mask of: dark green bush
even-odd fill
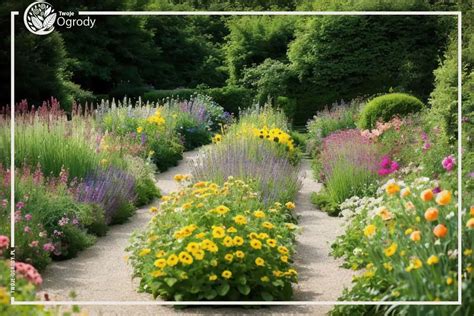
[[[296,108],[296,99],[283,96],[278,96],[276,102],[277,106],[281,108],[285,113],[288,118],[293,118],[295,114]]]
[[[160,138],[151,140],[150,143],[150,148],[154,153],[152,160],[153,162],[161,172],[165,171],[172,166],[176,166],[178,161],[182,159],[183,156],[184,146],[174,140],[161,137]]]
[[[322,211],[326,212],[331,216],[337,216],[339,212],[339,208],[338,203],[335,203],[328,194],[323,191],[318,193],[314,191],[311,195],[311,200],[312,204],[313,204]]]
[[[252,90],[240,87],[234,86],[228,86],[220,88],[214,88],[206,89],[200,93],[206,94],[213,98],[213,100],[225,109],[225,111],[236,114],[236,116],[239,112],[239,109],[243,109],[247,108],[251,106],[254,98],[254,93]]]
[[[143,97],[144,101],[157,102],[161,102],[167,99],[173,98],[181,100],[188,99],[190,99],[195,93],[196,95],[196,89],[191,89],[181,88],[183,89],[160,90],[154,90],[148,91],[143,93]]]
[[[196,121],[191,119],[185,119],[183,116],[177,123],[176,130],[183,138],[185,150],[191,150],[197,147],[207,144],[211,143],[211,133],[205,125],[200,124]]]
[[[137,85],[126,83],[128,84],[123,84],[119,85],[113,89],[109,92],[109,98],[123,99],[124,97],[131,98],[137,98],[145,94],[149,89],[148,87],[144,86]]]
[[[148,204],[152,202],[156,198],[161,197],[161,194],[154,182],[150,177],[141,177],[136,179],[136,184],[135,189],[136,195],[135,206],[140,207]]]
[[[94,221],[90,224],[86,226],[86,228],[89,233],[100,237],[105,236],[108,230],[108,225],[106,224],[105,217],[105,212],[99,205],[91,204],[90,205],[93,210],[94,217]]]
[[[136,209],[133,203],[128,202],[120,205],[113,217],[110,224],[114,225],[115,224],[122,224],[124,223],[135,213]]]
[[[375,123],[379,120],[386,122],[397,115],[401,116],[405,116],[408,114],[417,112],[424,108],[424,104],[420,100],[413,96],[402,93],[392,93],[377,97],[371,100],[362,108],[358,124],[359,128],[364,129],[371,129],[375,127]]]
[[[294,145],[301,149],[304,152],[306,148],[307,138],[307,134],[306,134],[291,130],[289,134],[290,134],[291,138],[293,139]]]

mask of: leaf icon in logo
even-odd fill
[[[44,28],[43,27],[43,23],[36,17],[34,15],[31,19],[32,22],[35,28],[40,29]]]
[[[48,7],[44,13],[45,18],[46,17],[51,13],[52,7]]]
[[[43,23],[43,28],[45,29],[49,29],[54,23],[56,19],[56,13],[54,13],[46,17]]]

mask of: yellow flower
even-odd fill
[[[137,127],[136,131],[137,129],[137,133],[142,133],[143,129],[143,127]]]
[[[472,249],[465,249],[463,253],[465,256],[469,256],[472,255],[473,251]]]
[[[226,279],[230,279],[232,276],[232,272],[228,270],[224,270],[226,271],[223,271],[221,275]]]
[[[165,254],[166,253],[162,250],[161,250],[156,253],[156,257],[159,258],[163,257]]]
[[[214,143],[218,143],[222,141],[222,135],[219,134],[215,134],[212,138],[212,142]]]
[[[204,232],[203,232],[196,234],[196,236],[194,237],[201,239],[205,237],[206,233]]]
[[[285,246],[279,246],[278,248],[278,252],[281,254],[288,254],[289,251],[288,250]]]
[[[241,246],[244,242],[243,238],[239,236],[235,236],[233,239],[233,243],[238,246]]]
[[[233,258],[233,254],[229,254],[231,253],[227,254],[224,256],[224,259],[229,262],[232,262]]]
[[[384,264],[383,262],[383,266],[387,271],[391,271],[393,270],[393,266],[392,265],[390,262],[385,262]]]
[[[410,235],[413,231],[413,229],[411,228],[409,228],[405,230],[404,234],[406,235]]]
[[[203,250],[198,250],[192,253],[192,254],[196,260],[203,260],[205,253]]]
[[[273,271],[272,272],[275,277],[280,277],[282,274],[282,272],[278,270],[275,270]]]
[[[217,275],[213,274],[212,273],[209,277],[210,282],[211,281],[213,281],[217,280]]]
[[[262,244],[259,240],[255,239],[252,239],[250,242],[251,247],[255,249],[260,249],[262,248]]]
[[[230,209],[227,207],[223,205],[221,205],[215,208],[215,212],[221,215],[223,215],[227,213]]]
[[[385,190],[387,194],[391,196],[399,192],[400,190],[400,189],[399,185],[394,182],[389,182],[391,183],[388,183]]]
[[[454,282],[453,278],[449,277],[446,279],[446,284],[449,285],[453,284]]]
[[[238,215],[234,217],[235,224],[236,223],[240,225],[242,225],[247,224],[247,220],[246,217],[245,217],[241,215]]]
[[[216,267],[218,264],[217,260],[213,259],[210,261],[211,266]]]
[[[240,258],[244,258],[245,256],[244,252],[243,252],[239,250],[235,252],[236,257]]]
[[[266,242],[269,246],[273,248],[277,245],[277,241],[274,239],[267,239]]]
[[[265,261],[261,257],[257,257],[255,260],[255,264],[258,266],[264,266]]]
[[[262,240],[267,238],[270,236],[266,233],[259,233],[257,237],[260,239],[262,239]]]
[[[439,192],[436,197],[436,203],[439,205],[443,206],[448,205],[451,201],[452,197],[451,192],[447,190],[442,190],[444,191]]]
[[[466,226],[466,227],[470,229],[474,229],[474,218],[471,218],[467,221]]]
[[[151,213],[155,213],[158,212],[158,208],[156,207],[151,207],[150,210]]]
[[[435,255],[431,255],[427,260],[427,264],[430,265],[434,265],[438,263],[440,258]]]
[[[200,249],[200,245],[198,243],[194,242],[190,242],[186,247],[186,250],[191,253],[196,251]]]
[[[236,233],[237,231],[237,229],[236,228],[232,226],[233,227],[228,228],[227,231],[229,233]]]
[[[212,232],[212,236],[215,238],[223,238],[225,235],[225,230],[221,227],[214,227]]]
[[[173,177],[175,181],[180,182],[184,180],[185,176],[181,174],[177,174]]]
[[[263,282],[269,282],[269,280],[270,280],[268,276],[264,276],[259,279]]]
[[[155,260],[154,264],[156,267],[163,268],[166,266],[166,260],[162,258],[160,259]]]
[[[418,258],[417,257],[413,257],[410,261],[410,265],[414,268],[412,269],[418,269],[422,267],[423,265],[422,261]]]
[[[248,238],[254,239],[258,238],[258,234],[254,232],[250,233],[248,236],[250,237]]]
[[[375,234],[376,230],[376,226],[372,224],[369,225],[364,228],[364,235],[367,237],[371,237]]]
[[[186,203],[182,205],[182,208],[186,210],[187,209],[191,208],[192,207],[192,203]]]
[[[262,223],[262,226],[267,229],[271,229],[273,228],[273,224],[269,222],[266,222]]]
[[[187,252],[183,252],[185,251],[181,252],[180,251],[179,257],[179,261],[184,264],[187,265],[189,265],[193,263],[193,257]]]
[[[284,205],[289,209],[293,209],[295,208],[295,204],[294,203],[290,201],[291,202],[288,202]]]
[[[233,246],[233,241],[232,237],[228,236],[226,236],[223,241],[223,243],[226,247],[230,247]]]
[[[108,162],[108,160],[106,159],[102,159],[101,161],[100,159],[100,164],[103,166],[107,164]]]
[[[150,253],[151,251],[151,249],[147,248],[142,249],[139,253],[139,256],[142,257]]]
[[[411,193],[410,188],[408,187],[405,188],[400,191],[400,196],[403,198],[409,196]]]
[[[218,248],[216,244],[212,244],[209,248],[208,250],[210,251],[208,252],[215,253],[218,251]]]
[[[384,254],[388,257],[389,257],[393,256],[396,252],[398,247],[396,243],[392,243],[389,247],[384,249]]]
[[[280,259],[282,262],[287,263],[288,261],[288,256],[281,256]]]
[[[175,254],[173,254],[169,256],[167,260],[167,265],[171,267],[176,265],[178,263],[179,259]]]
[[[263,218],[265,217],[265,213],[263,211],[259,210],[255,211],[253,212],[255,213],[253,213],[256,218]]]
[[[159,270],[156,270],[152,272],[149,274],[153,277],[158,277],[166,275],[163,271]]]

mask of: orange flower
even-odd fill
[[[417,230],[418,231],[414,231],[410,234],[410,238],[411,240],[416,242],[421,240],[421,232]]]
[[[386,193],[389,195],[393,195],[399,192],[400,190],[400,189],[399,185],[394,182],[391,182],[387,184],[386,189]]]
[[[470,229],[474,229],[474,218],[471,218],[467,221],[466,226],[466,227]]]
[[[437,194],[436,199],[436,203],[443,206],[449,204],[451,201],[451,192],[446,190],[444,190]]]
[[[448,230],[446,226],[442,224],[440,224],[435,227],[434,226],[433,232],[436,237],[441,238],[445,237],[447,234]]]
[[[425,219],[430,222],[434,221],[438,219],[439,212],[437,208],[431,207],[427,209],[424,215]]]
[[[474,205],[470,206],[470,216],[473,217],[474,217]]]
[[[431,189],[427,189],[422,192],[420,196],[422,200],[426,202],[427,201],[431,201],[433,199],[434,195]]]

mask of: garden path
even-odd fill
[[[69,300],[68,295],[69,291],[75,291],[77,301],[152,301],[151,295],[144,293],[137,293],[137,280],[131,280],[131,269],[125,261],[125,249],[132,231],[143,228],[152,217],[147,208],[138,210],[132,219],[123,225],[113,226],[105,237],[99,238],[95,245],[81,253],[77,258],[65,261],[52,263],[43,274],[44,281],[43,288],[49,295],[51,300]],[[342,262],[329,257],[330,243],[339,235],[343,233],[342,219],[330,217],[325,213],[315,209],[310,200],[311,193],[320,190],[321,185],[313,180],[311,174],[310,161],[305,159],[302,163],[301,174],[303,185],[296,199],[296,211],[299,216],[299,225],[302,231],[297,240],[298,253],[295,259],[300,281],[295,288],[295,300],[304,301],[335,301],[344,288],[350,285],[352,273],[339,267]],[[202,307],[177,310],[167,306],[119,306],[111,304],[107,306],[82,306],[82,310],[91,315],[155,315],[188,314],[194,315],[207,314],[232,314],[236,315],[269,313],[277,315],[300,314],[324,315],[332,306],[274,306],[263,309],[243,309],[239,307],[224,307],[220,308]],[[178,173],[189,173],[188,163],[197,155],[197,151],[186,152],[184,159],[178,166],[158,175],[156,180],[164,195],[179,188],[172,176]]]

